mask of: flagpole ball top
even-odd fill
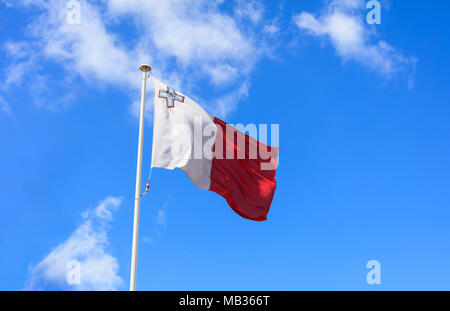
[[[151,66],[146,64],[142,64],[139,68],[142,72],[150,72],[152,70]]]

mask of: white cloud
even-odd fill
[[[235,6],[234,11],[236,15],[237,16],[241,18],[248,18],[252,23],[257,24],[262,21],[265,9],[261,2],[253,0],[237,0]]]
[[[250,82],[249,84],[248,80],[242,83],[237,89],[222,97],[216,100],[217,106],[211,109],[219,116],[226,116],[230,111],[234,109],[239,101],[244,98],[248,97],[249,88]]]
[[[71,235],[67,240],[53,248],[38,264],[31,268],[29,281],[26,290],[40,290],[50,288],[82,290],[117,290],[124,282],[118,274],[119,265],[116,258],[107,252],[108,240],[107,233],[109,223],[113,220],[112,213],[120,207],[122,199],[115,197],[106,197],[95,209],[85,211],[82,215],[83,222]],[[67,278],[69,271],[67,264],[75,260],[80,263],[80,284],[68,285]]]
[[[167,224],[167,220],[166,211],[163,209],[159,210],[158,211],[156,224],[158,225],[161,225],[165,227]]]
[[[26,71],[35,69],[34,65],[36,58],[34,54],[30,49],[30,45],[24,42],[17,42],[9,41],[4,44],[2,48],[6,53],[8,57],[12,60],[9,66],[6,67],[4,71],[5,73],[5,78],[3,82],[1,87],[4,91],[8,89],[11,85],[20,84],[21,81]]]
[[[203,70],[209,74],[211,78],[211,82],[216,85],[219,85],[231,82],[238,76],[238,69],[227,64],[223,64],[225,65],[209,66],[204,66]]]
[[[152,52],[155,68],[155,74],[167,81],[174,79],[178,81],[185,93],[191,90],[186,90],[186,86],[194,84],[197,78],[203,79],[206,77],[212,85],[216,86],[233,84],[239,84],[248,77],[255,63],[264,53],[265,49],[260,47],[262,41],[253,29],[244,26],[239,22],[239,18],[220,11],[221,1],[197,0],[171,0],[163,1],[151,0],[143,2],[139,0],[108,0],[109,14],[118,18],[133,16],[137,29],[144,30],[143,35],[140,40],[141,47]]]
[[[76,76],[93,83],[119,86],[132,95],[131,103],[138,99],[140,84],[138,68],[140,63],[149,63],[153,65],[155,75],[170,83],[175,80],[181,85],[184,92],[194,92],[196,82],[208,80],[213,87],[239,85],[248,79],[254,65],[267,49],[264,43],[264,33],[273,32],[274,28],[263,30],[263,26],[249,25],[241,21],[244,16],[249,18],[253,24],[260,23],[264,16],[264,8],[260,1],[238,1],[235,13],[224,13],[220,8],[222,1],[199,0],[147,0],[107,0],[99,2],[81,1],[81,24],[67,24],[67,14],[66,1],[50,0],[21,0],[14,4],[36,9],[41,13],[27,28],[28,37],[26,41],[14,43],[18,45],[33,46],[33,55],[43,61],[51,60],[62,66],[68,75]],[[6,75],[10,84],[17,83],[26,73],[22,68],[27,64],[22,64]],[[123,21],[130,27],[130,21],[134,23],[135,31],[125,34],[114,32]],[[229,95],[226,88],[216,88],[217,97],[223,97]],[[135,105],[131,105],[132,114],[136,114]]]
[[[15,59],[19,59],[24,58],[29,56],[28,45],[24,42],[6,42],[3,47],[7,52],[9,55]]]
[[[4,98],[0,96],[0,111],[1,111],[7,115],[13,116],[12,115],[12,110],[9,104]]]
[[[105,17],[100,12],[99,8],[87,1],[82,1],[81,10],[81,24],[71,24],[67,22],[67,10],[65,1],[49,0],[51,1],[36,1],[44,11],[38,20],[30,26],[30,30],[36,39],[43,43],[42,52],[44,56],[55,60],[64,66],[68,73],[76,73],[87,80],[99,81],[139,89],[139,83],[136,79],[136,64],[144,57],[135,51],[125,48],[118,37],[108,31],[104,22]],[[148,54],[145,59],[150,60]]]
[[[157,213],[156,224],[157,225],[165,227],[167,226],[167,212],[166,212],[169,205],[168,201],[172,199],[169,195],[166,199],[166,201],[163,206],[163,207],[159,209]]]
[[[153,232],[149,233],[144,233],[143,238],[143,242],[149,244],[150,244],[159,239],[163,237],[164,229],[166,229],[167,225],[167,210],[169,205],[169,201],[173,199],[169,196],[167,196],[165,202],[162,207],[157,210],[156,215],[155,225],[153,228]]]
[[[307,11],[294,16],[294,22],[300,29],[305,30],[308,34],[320,37],[327,37],[333,45],[337,53],[344,61],[353,60],[365,66],[386,76],[390,76],[401,71],[411,72],[414,68],[416,60],[414,57],[405,57],[393,47],[386,42],[377,38],[377,34],[365,24],[365,20],[361,14],[359,9],[364,7],[364,1],[360,0],[335,0],[330,2],[322,14],[317,17]]]
[[[277,24],[274,23],[276,22],[274,22],[264,25],[263,31],[268,34],[272,36],[278,34],[280,30]]]

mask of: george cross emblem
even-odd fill
[[[167,91],[160,90],[159,92],[159,96],[157,97],[165,99],[167,104],[167,108],[174,108],[175,101],[180,101],[178,102],[184,103],[184,101],[185,97],[177,94],[175,90],[169,87],[167,87]]]

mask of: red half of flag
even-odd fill
[[[214,118],[214,122],[218,128],[214,146],[214,156],[212,162],[210,191],[214,191],[224,197],[230,206],[236,213],[245,218],[257,221],[263,221],[267,219],[267,215],[269,211],[276,187],[276,183],[275,176],[277,164],[275,160],[278,154],[278,148],[270,147],[235,129],[218,118]],[[241,148],[245,148],[241,154],[245,155],[244,159],[239,159],[239,152]],[[237,145],[239,141],[245,142],[242,147]],[[250,154],[251,150],[255,150],[254,154]],[[220,145],[225,147],[221,148],[216,147]]]

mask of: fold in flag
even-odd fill
[[[274,194],[276,186],[275,176],[277,165],[278,148],[268,146],[250,137],[215,117],[211,116],[196,103],[185,95],[169,87],[153,77],[154,90],[154,123],[152,161],[152,167],[156,167],[168,169],[181,168],[199,189],[213,191],[223,196],[234,211],[241,216],[251,220],[262,221],[266,220]]]

